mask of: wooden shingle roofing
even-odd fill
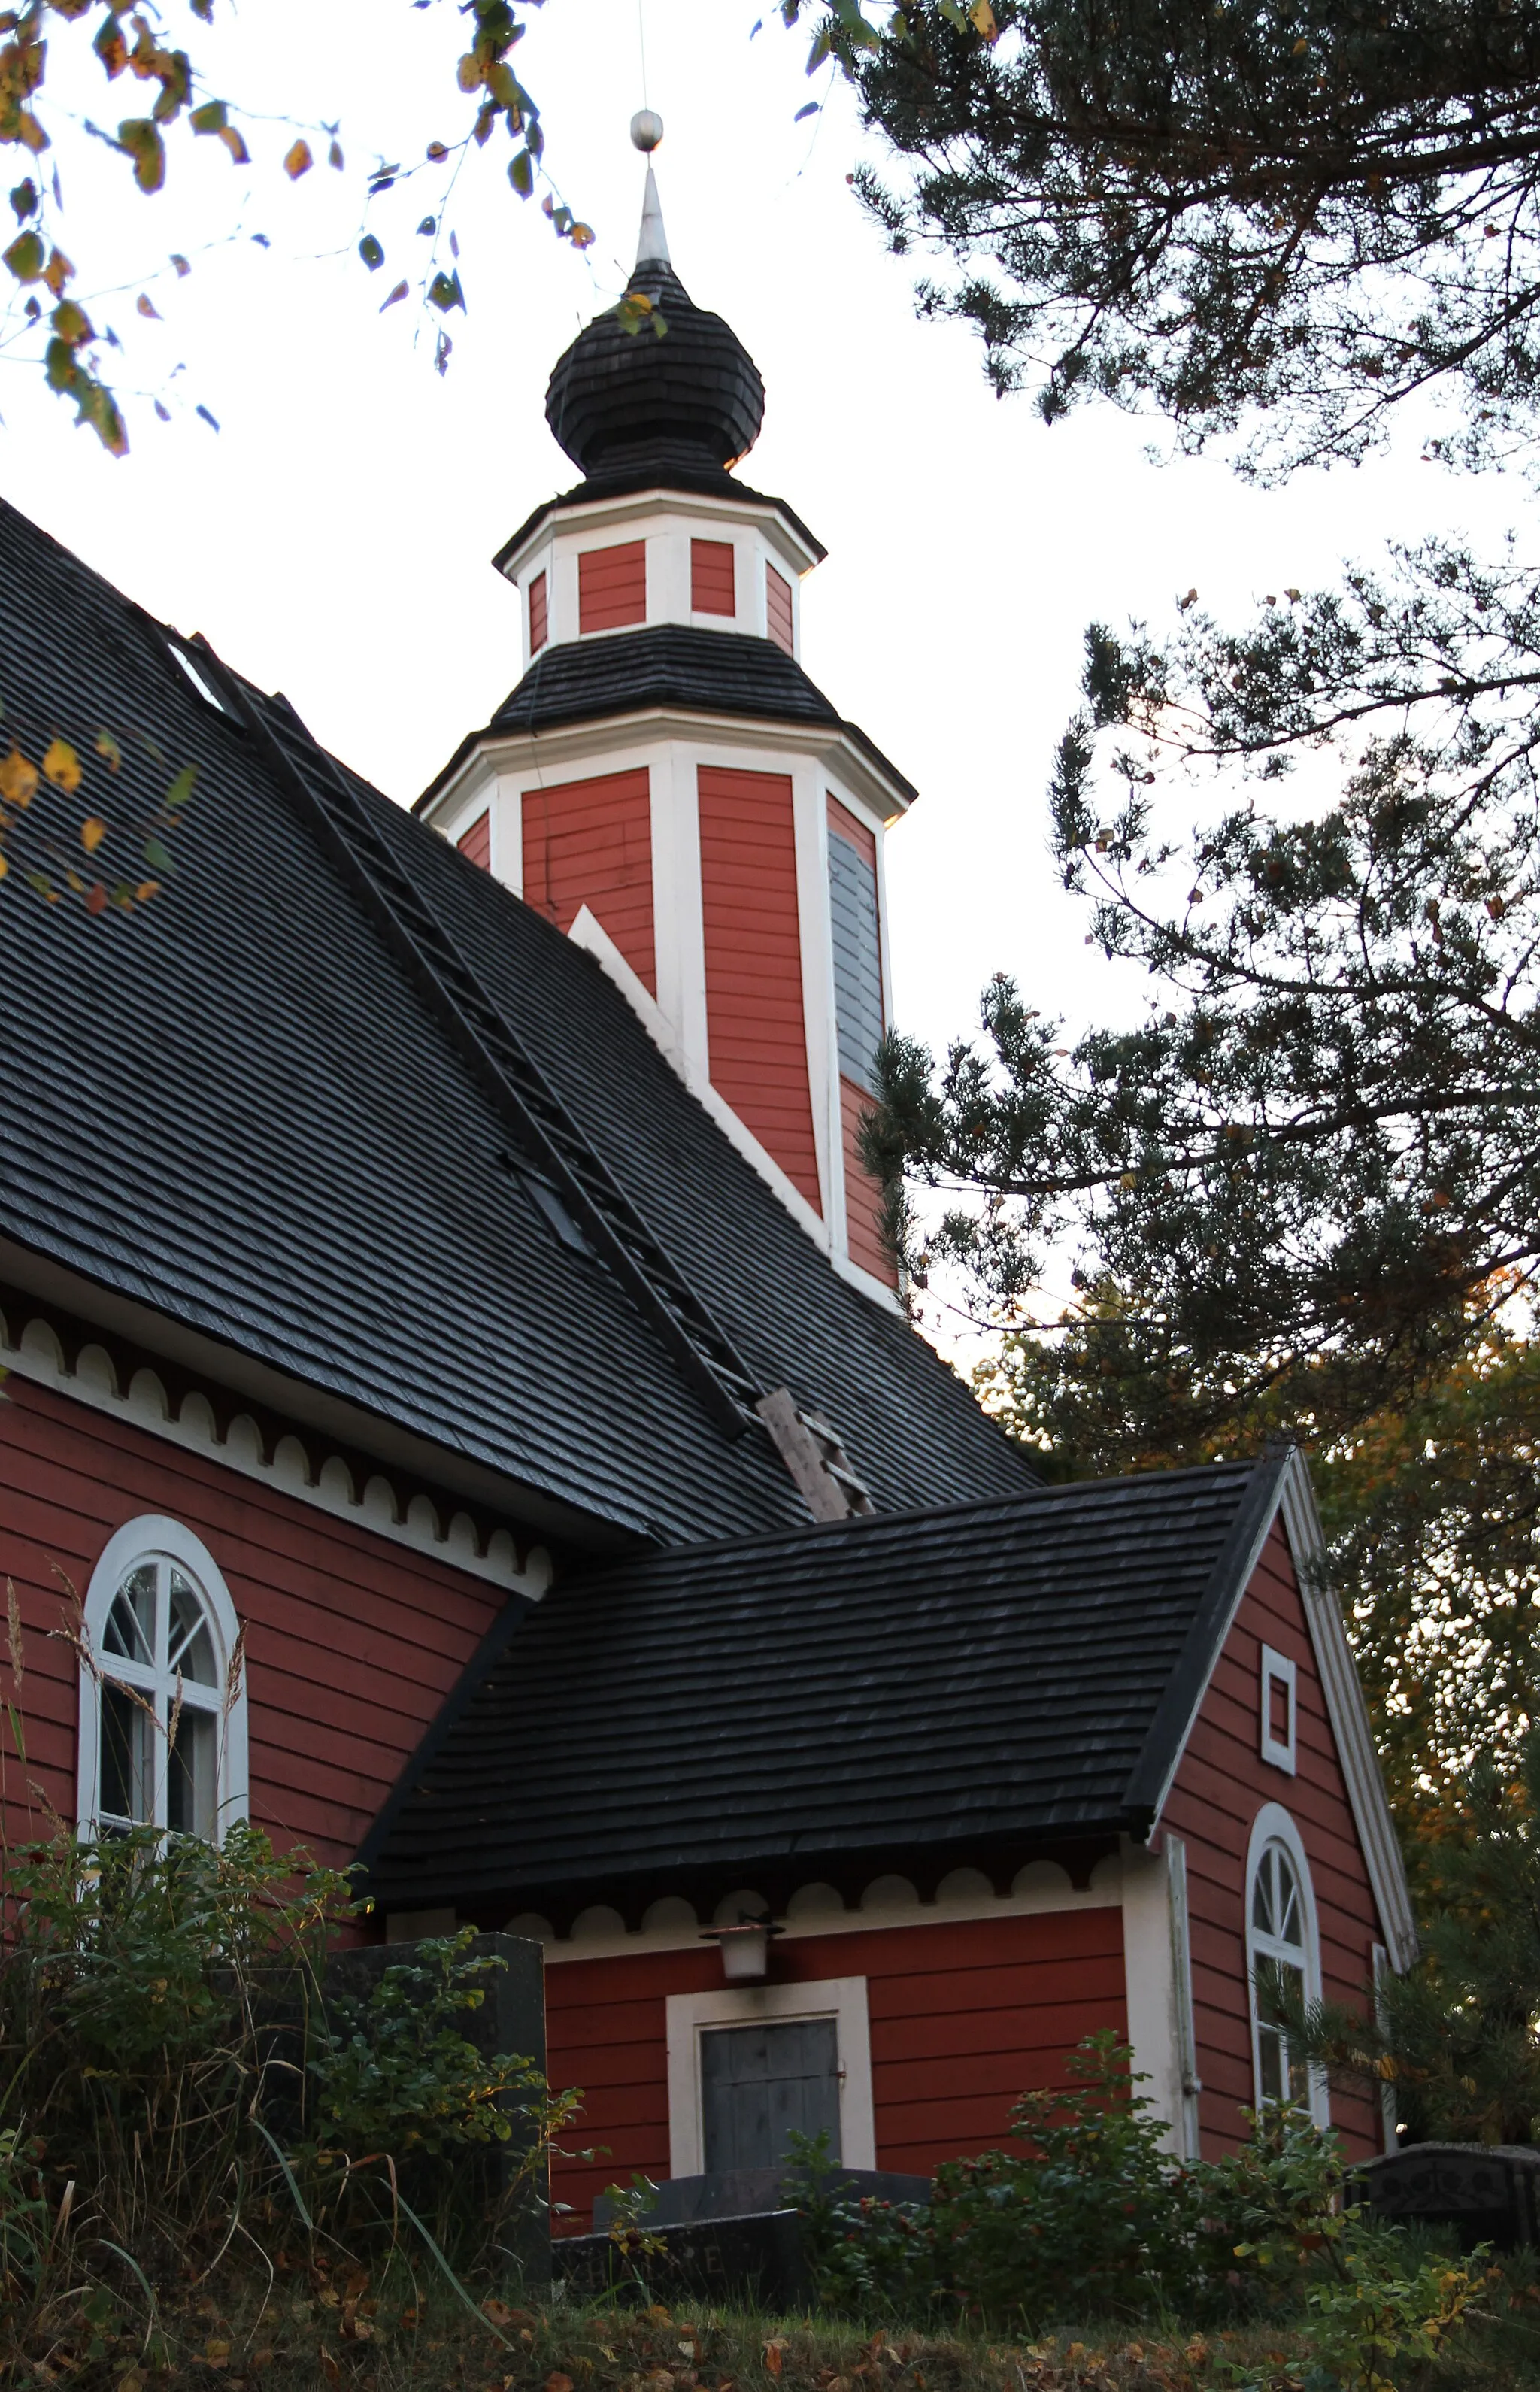
[[[581,1549],[747,1534],[800,1521],[803,1505],[763,1432],[724,1436],[610,1270],[562,1241],[507,1163],[507,1132],[326,848],[307,830],[251,734],[196,694],[163,629],[8,506],[0,510],[0,686],[7,733],[34,759],[59,732],[87,759],[87,787],[70,802],[44,785],[32,809],[73,847],[87,801],[118,825],[152,813],[175,771],[194,762],[200,775],[162,894],[128,917],[40,903],[13,873],[0,893],[6,959],[7,1086],[0,1119],[0,1276],[70,1273],[72,1310],[132,1306],[142,1343],[173,1332],[224,1367],[271,1373],[270,1406],[342,1406],[355,1445],[437,1453],[486,1502]],[[952,1374],[900,1319],[844,1282],[684,1086],[597,965],[502,887],[378,793],[352,782],[401,873],[422,890],[568,1112],[764,1388],[784,1385],[837,1422],[855,1465],[884,1509],[1015,1489],[1031,1472]],[[111,780],[90,755],[98,724],[117,737],[124,761]]]
[[[626,1560],[558,1584],[536,1609],[515,1605],[411,1767],[366,1848],[370,1890],[387,1908],[529,1906],[568,1918],[585,1903],[614,1900],[632,1912],[655,1892],[757,1886],[772,1899],[859,1854],[868,1869],[930,1852],[1028,1851],[1033,1843],[1146,1830],[1279,1498],[1287,1459],[1042,1488],[1011,1499]]]

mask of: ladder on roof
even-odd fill
[[[285,697],[262,696],[236,678],[202,639],[193,644],[229,710],[261,747],[286,795],[366,904],[531,1167],[555,1187],[596,1252],[654,1330],[717,1425],[734,1438],[750,1425],[763,1390],[559,1098],[393,850],[355,784],[312,736]]]

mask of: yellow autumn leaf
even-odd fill
[[[107,835],[107,824],[99,818],[94,817],[85,819],[81,827],[81,841],[87,853],[94,853]]]
[[[998,34],[998,24],[989,0],[975,0],[970,11],[971,20],[975,29],[986,42],[993,43]]]
[[[12,805],[25,807],[30,804],[39,784],[39,774],[36,768],[13,746],[9,755],[0,764],[0,797]]]
[[[137,902],[143,904],[150,902],[158,892],[162,884],[156,880],[148,880],[138,885],[134,893]]]
[[[313,157],[307,142],[302,137],[294,142],[284,160],[284,171],[291,179],[296,180],[313,166]]]
[[[42,769],[48,781],[72,795],[79,786],[83,775],[83,770],[73,747],[57,736],[51,743],[44,757]]]
[[[8,861],[2,851],[0,852],[0,880],[5,878],[9,869]]]

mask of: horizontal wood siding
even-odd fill
[[[548,633],[547,576],[542,571],[534,577],[529,587],[529,641],[531,656],[537,653],[545,645]]]
[[[0,1573],[16,1582],[26,1653],[21,1699],[31,1778],[62,1817],[74,1818],[78,1687],[74,1658],[56,1635],[68,1580],[84,1601],[95,1564],[111,1533],[149,1513],[173,1517],[202,1540],[223,1574],[246,1631],[251,1814],[282,1848],[296,1842],[329,1865],[346,1862],[504,1600],[496,1587],[393,1544],[124,1423],[13,1374],[0,1408]],[[29,1833],[24,1784],[7,1751],[8,1834]]]
[[[794,654],[793,601],[791,584],[773,566],[766,565],[766,602],[768,636],[790,655]]]
[[[828,817],[829,829],[845,838],[857,851],[875,874],[877,864],[877,847],[874,833],[845,806],[830,793],[828,797]]]
[[[1081,2036],[1101,2028],[1127,2032],[1121,1911],[1113,1906],[1029,1917],[938,1923],[787,1939],[775,1947],[772,1971],[778,1983],[864,1975],[868,1982],[878,2167],[928,2174],[939,2161],[997,2145],[1007,2134],[1011,2106],[1025,2088],[1066,2084],[1065,2059]],[[546,1970],[548,2068],[553,2086],[581,2086],[585,2106],[568,2141],[609,2146],[602,2162],[558,2162],[553,2190],[572,2210],[562,2230],[583,2230],[596,2192],[639,2170],[657,2179],[669,2175],[666,1996],[722,1985],[721,1956],[709,1947],[553,1965]]]
[[[816,1210],[821,1206],[806,1051],[791,778],[782,775],[700,766],[698,775],[711,1083]]]
[[[651,993],[656,994],[649,773],[646,766],[620,773],[526,792],[523,800],[524,896],[566,932],[585,903]]]
[[[731,617],[736,614],[735,553],[732,543],[693,540],[691,543],[692,611]]]
[[[580,634],[644,622],[646,615],[646,542],[636,541],[581,553],[579,561]]]
[[[459,849],[471,862],[483,870],[490,869],[490,814],[487,812],[476,817],[457,842]]]
[[[1166,1826],[1186,1840],[1195,2033],[1205,2153],[1215,2156],[1245,2138],[1241,2110],[1255,2103],[1244,1913],[1246,1861],[1252,1823],[1264,1802],[1280,1803],[1298,1826],[1310,1863],[1320,1930],[1324,1991],[1327,1999],[1363,2004],[1371,1977],[1373,1945],[1383,1939],[1322,1691],[1293,1561],[1281,1528],[1274,1528],[1233,1623],[1184,1753],[1164,1815]],[[1295,1660],[1297,1670],[1297,1773],[1293,1775],[1260,1759],[1260,1648],[1264,1643]],[[1377,2105],[1362,2096],[1333,2091],[1331,2114],[1351,2156],[1362,2156],[1381,2145]]]
[[[865,1169],[860,1154],[859,1135],[861,1123],[873,1105],[871,1097],[853,1081],[841,1076],[841,1097],[845,1189],[847,1241],[851,1260],[892,1286],[897,1287],[897,1271],[880,1231],[881,1184]]]

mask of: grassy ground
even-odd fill
[[[690,2307],[645,2308],[561,2302],[524,2308],[489,2298],[474,2310],[398,2258],[382,2274],[294,2265],[228,2276],[149,2315],[143,2296],[65,2294],[20,2342],[0,2343],[0,2383],[97,2392],[1231,2392],[1242,2385],[1304,2392],[1308,2367],[1299,2337],[1283,2323],[1200,2335],[1115,2326],[1033,2338],[934,2334]],[[1517,2269],[1490,2284],[1481,2320],[1436,2368],[1404,2378],[1415,2392],[1508,2392],[1540,2385],[1540,2305],[1532,2270]]]

